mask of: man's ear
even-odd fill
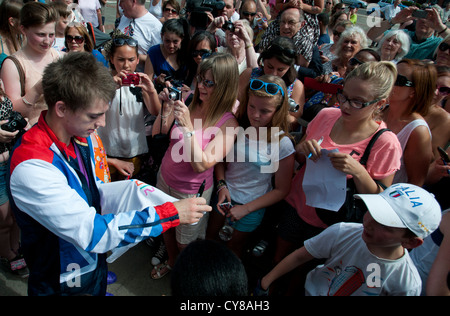
[[[68,109],[64,102],[62,101],[57,101],[55,105],[55,112],[58,117],[62,117],[61,118],[65,116],[68,110]]]
[[[407,249],[413,249],[418,247],[422,245],[423,243],[423,239],[419,237],[413,237],[406,239],[403,243],[402,241],[402,246]]]

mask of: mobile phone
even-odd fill
[[[219,204],[220,207],[227,213],[233,206],[231,202],[227,202]]]
[[[428,12],[424,10],[415,10],[414,12],[413,10],[412,16],[418,18],[427,18]]]
[[[441,157],[446,163],[450,163],[450,159],[449,156],[446,151],[442,148],[438,146],[437,148],[438,148],[439,153]]]
[[[127,74],[125,78],[122,78],[122,85],[126,86],[131,85],[139,85],[140,81],[140,76],[137,74]]]
[[[336,94],[339,90],[342,90],[343,86],[339,84],[323,83],[320,82],[314,79],[309,77],[305,77],[304,81],[305,87],[311,89],[320,91],[326,93]]]

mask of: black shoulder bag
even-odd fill
[[[336,212],[332,211],[326,209],[316,208],[316,212],[318,216],[323,222],[329,226],[336,223],[341,222],[351,222],[362,223],[365,212],[365,208],[361,209],[355,199],[354,194],[358,193],[353,179],[347,179],[346,199],[344,203],[340,209]],[[366,148],[364,153],[359,162],[365,167],[367,163],[371,150],[375,142],[382,133],[390,130],[386,128],[385,129],[381,129],[375,134],[374,134]],[[374,180],[376,183],[384,189],[386,188],[380,181]]]

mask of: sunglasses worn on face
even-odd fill
[[[134,47],[135,47],[139,44],[138,43],[135,39],[131,38],[114,38],[113,42],[115,46],[122,46],[126,44],[129,46]]]
[[[404,87],[414,87],[414,83],[406,78],[405,76],[398,74],[396,80],[394,84],[395,86]]]
[[[342,33],[343,32],[333,31],[333,35],[337,37],[339,37]]]
[[[76,44],[82,44],[84,41],[84,37],[82,36],[76,36],[66,35],[66,37],[65,38],[68,43],[72,43],[70,42],[75,41]]]
[[[364,62],[361,61],[354,57],[349,60],[349,64],[352,66],[358,66],[363,64]]]
[[[243,16],[252,16],[252,17],[256,15],[256,12],[252,12],[244,11],[242,13]]]
[[[282,87],[277,84],[273,83],[267,83],[261,80],[257,79],[251,79],[250,82],[250,89],[256,91],[261,89],[264,87],[266,92],[271,95],[275,95],[280,91],[282,96],[284,97],[284,92],[282,88]]]
[[[166,8],[163,10],[166,12],[170,12],[172,14],[178,14],[178,11],[174,9]]]
[[[373,104],[381,100],[382,99],[376,99],[372,101],[364,102],[357,100],[351,100],[342,94],[342,91],[341,91],[336,94],[336,96],[338,101],[340,105],[342,105],[346,102],[348,102],[352,107],[357,109],[361,109],[368,106]]]
[[[442,42],[439,46],[439,50],[444,51],[448,51],[446,50],[450,49],[450,45],[444,42]]]
[[[439,94],[443,95],[444,96],[448,95],[449,93],[450,95],[450,87],[442,86],[438,86],[437,88],[439,92]]]
[[[207,58],[210,54],[211,56],[212,51],[207,49],[203,49],[199,50],[194,50],[192,53],[192,57],[194,57],[194,58],[198,56],[202,57],[203,58]]]
[[[215,84],[215,82],[211,80],[206,79],[202,77],[199,75],[196,76],[197,84],[201,84],[206,87],[209,88],[213,87]]]

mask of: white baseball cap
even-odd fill
[[[391,186],[379,194],[355,194],[355,196],[363,200],[374,220],[383,225],[391,227],[404,228],[408,228],[419,237],[423,239],[429,235],[438,228],[441,220],[441,207],[432,194],[422,188],[412,184],[406,183],[398,183]]]

